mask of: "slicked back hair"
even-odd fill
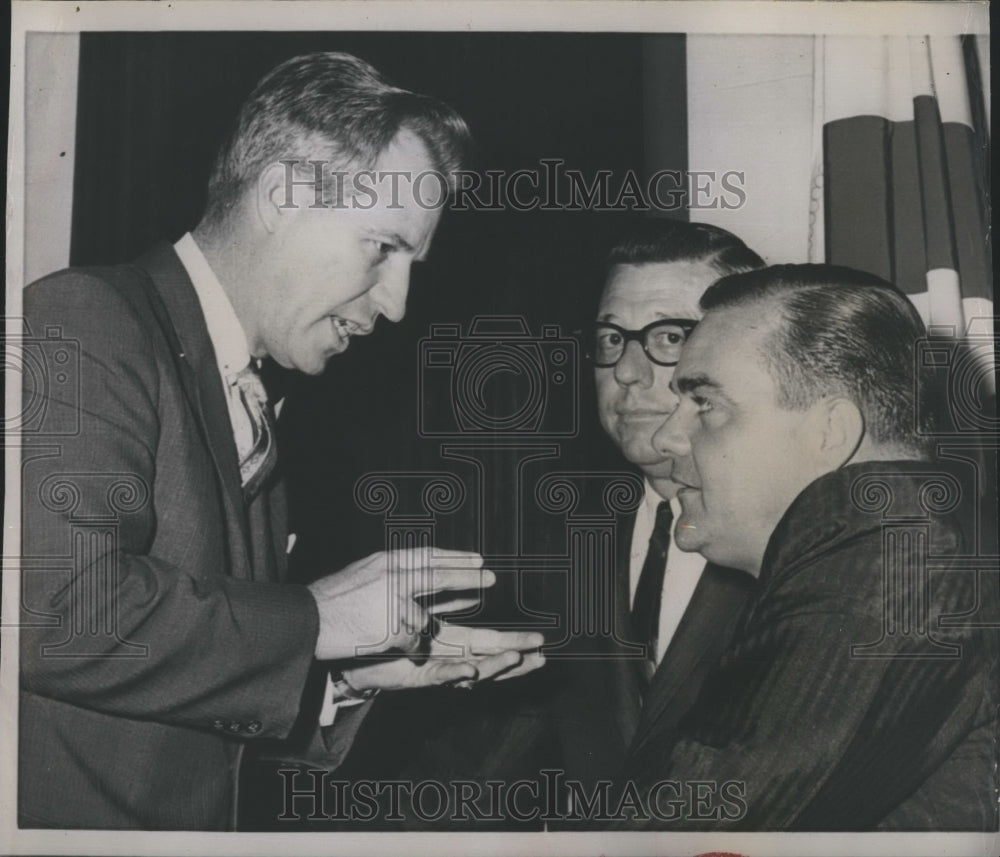
[[[917,408],[917,402],[927,394],[927,380],[915,363],[916,342],[927,334],[916,308],[901,291],[875,275],[840,266],[821,264],[786,264],[721,278],[707,290],[700,301],[703,311],[745,307],[762,302],[773,302],[777,312],[777,326],[762,347],[762,358],[777,387],[779,406],[789,409],[805,409],[825,395],[843,394],[856,404],[864,417],[866,431],[874,442],[924,456],[931,425],[918,423],[918,412],[926,414],[930,410]]]
[[[283,160],[322,160],[326,170],[346,168],[369,169],[402,129],[412,132],[424,143],[434,169],[453,183],[452,172],[461,168],[471,148],[471,136],[464,120],[453,109],[434,98],[391,86],[373,66],[348,53],[320,52],[298,56],[281,63],[262,78],[242,106],[231,135],[218,154],[209,182],[206,222],[221,223],[229,209],[269,166]],[[313,177],[312,167],[304,174]]]
[[[765,262],[734,234],[713,225],[661,218],[640,220],[627,237],[617,243],[609,254],[606,267],[609,272],[615,265],[626,264],[634,265],[677,262],[708,262],[721,276],[765,267]]]

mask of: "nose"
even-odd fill
[[[653,369],[640,344],[635,341],[627,342],[624,352],[614,368],[614,374],[618,383],[623,386],[637,384],[643,387],[648,387],[652,384],[653,376]]]
[[[401,260],[397,265],[386,265],[378,282],[372,290],[370,295],[375,304],[377,312],[384,316],[391,322],[400,322],[405,315],[410,276],[410,265],[408,261]]]
[[[654,434],[652,438],[652,445],[660,455],[677,459],[687,457],[690,453],[690,441],[691,417],[685,404],[681,403]]]

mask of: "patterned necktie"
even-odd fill
[[[244,499],[247,503],[251,502],[274,471],[277,460],[276,428],[272,409],[258,371],[252,360],[249,365],[231,378],[232,392],[238,399],[248,417],[252,433],[247,444],[238,444],[240,473]]]
[[[657,507],[653,529],[635,593],[631,614],[633,626],[638,640],[647,646],[647,675],[651,677],[656,665],[660,609],[673,516],[669,501],[662,501]]]

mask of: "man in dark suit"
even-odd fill
[[[445,590],[477,589],[494,581],[478,555],[430,548],[374,554],[306,587],[283,584],[288,537],[272,406],[256,370],[262,358],[313,375],[382,317],[397,321],[404,313],[411,264],[427,253],[441,210],[415,195],[413,178],[432,171],[448,180],[469,141],[464,121],[442,103],[391,86],[370,66],[346,54],[313,54],[286,61],[264,78],[247,100],[211,177],[206,214],[192,234],[156,248],[129,266],[57,272],[25,290],[25,314],[45,375],[26,373],[23,513],[19,816],[22,827],[222,829],[232,825],[240,754],[247,739],[284,738],[298,717],[311,720],[317,749],[325,750],[317,725],[333,725],[335,764],[368,707],[362,702],[379,690],[476,679],[540,665],[540,657],[521,653],[541,642],[540,636],[436,624],[421,597]],[[313,662],[333,662],[314,709],[305,687]]]
[[[638,804],[617,818],[622,827],[823,830],[996,830],[995,771],[997,734],[997,593],[995,568],[986,576],[978,560],[974,478],[990,478],[929,457],[927,410],[919,405],[926,384],[916,348],[926,332],[906,296],[875,276],[827,265],[785,265],[722,278],[700,300],[705,315],[683,350],[672,382],[681,402],[652,439],[656,450],[669,459],[682,510],[674,532],[678,546],[757,577],[757,589],[694,704],[680,720],[651,713],[633,742],[623,776]]]
[[[652,446],[652,436],[678,403],[669,383],[685,341],[702,314],[697,304],[704,290],[721,275],[763,267],[764,262],[735,235],[711,225],[669,220],[638,221],[608,254],[606,279],[593,328],[588,332],[587,357],[594,366],[599,421],[607,434],[643,478],[639,509],[615,515],[615,554],[609,576],[596,581],[580,567],[570,569],[571,582],[562,571],[536,575],[545,581],[525,596],[528,607],[559,616],[558,627],[547,634],[548,665],[544,670],[506,685],[478,689],[468,708],[479,713],[463,718],[430,744],[408,772],[442,778],[516,781],[527,778],[541,782],[543,768],[561,771],[557,817],[542,820],[539,806],[502,822],[517,829],[562,826],[571,829],[603,826],[604,820],[579,808],[596,796],[599,804],[619,772],[641,720],[675,721],[693,704],[706,673],[725,646],[755,581],[745,572],[705,562],[701,556],[672,548],[671,517],[678,516],[677,485],[670,478],[670,460]],[[568,554],[566,532],[545,528],[535,553]],[[586,630],[590,619],[571,613],[586,603],[612,627]],[[610,579],[613,591],[600,589]],[[599,495],[606,482],[597,479]]]
[[[653,434],[678,404],[670,383],[685,342],[702,314],[697,304],[706,287],[723,275],[764,266],[764,262],[733,234],[712,225],[655,219],[639,225],[608,254],[608,273],[586,352],[594,367],[598,412],[602,426],[627,460],[643,473],[644,493],[635,513],[618,518],[612,606],[614,634],[605,638],[595,653],[593,640],[581,640],[583,649],[563,665],[553,662],[552,673],[565,672],[566,691],[554,709],[562,765],[567,777],[590,789],[616,775],[641,721],[654,717],[675,721],[694,701],[706,672],[723,647],[754,582],[746,573],[710,563],[672,546],[678,486],[670,477],[670,461],[652,445]],[[574,655],[572,645],[562,655]]]

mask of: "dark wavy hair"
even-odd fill
[[[917,402],[928,392],[928,379],[916,363],[916,342],[926,336],[925,325],[905,293],[875,275],[845,267],[823,264],[784,264],[722,278],[707,290],[700,301],[703,311],[744,306],[764,301],[774,301],[780,322],[764,346],[762,358],[778,389],[778,404],[789,409],[804,409],[825,395],[842,394],[851,399],[861,410],[867,431],[874,441],[924,456],[930,428],[927,408],[917,409]]]
[[[660,218],[648,218],[636,223],[627,236],[614,245],[607,258],[606,266],[608,271],[618,264],[640,264],[705,261],[714,267],[720,276],[765,267],[765,262],[738,237],[724,229],[712,225]]]

